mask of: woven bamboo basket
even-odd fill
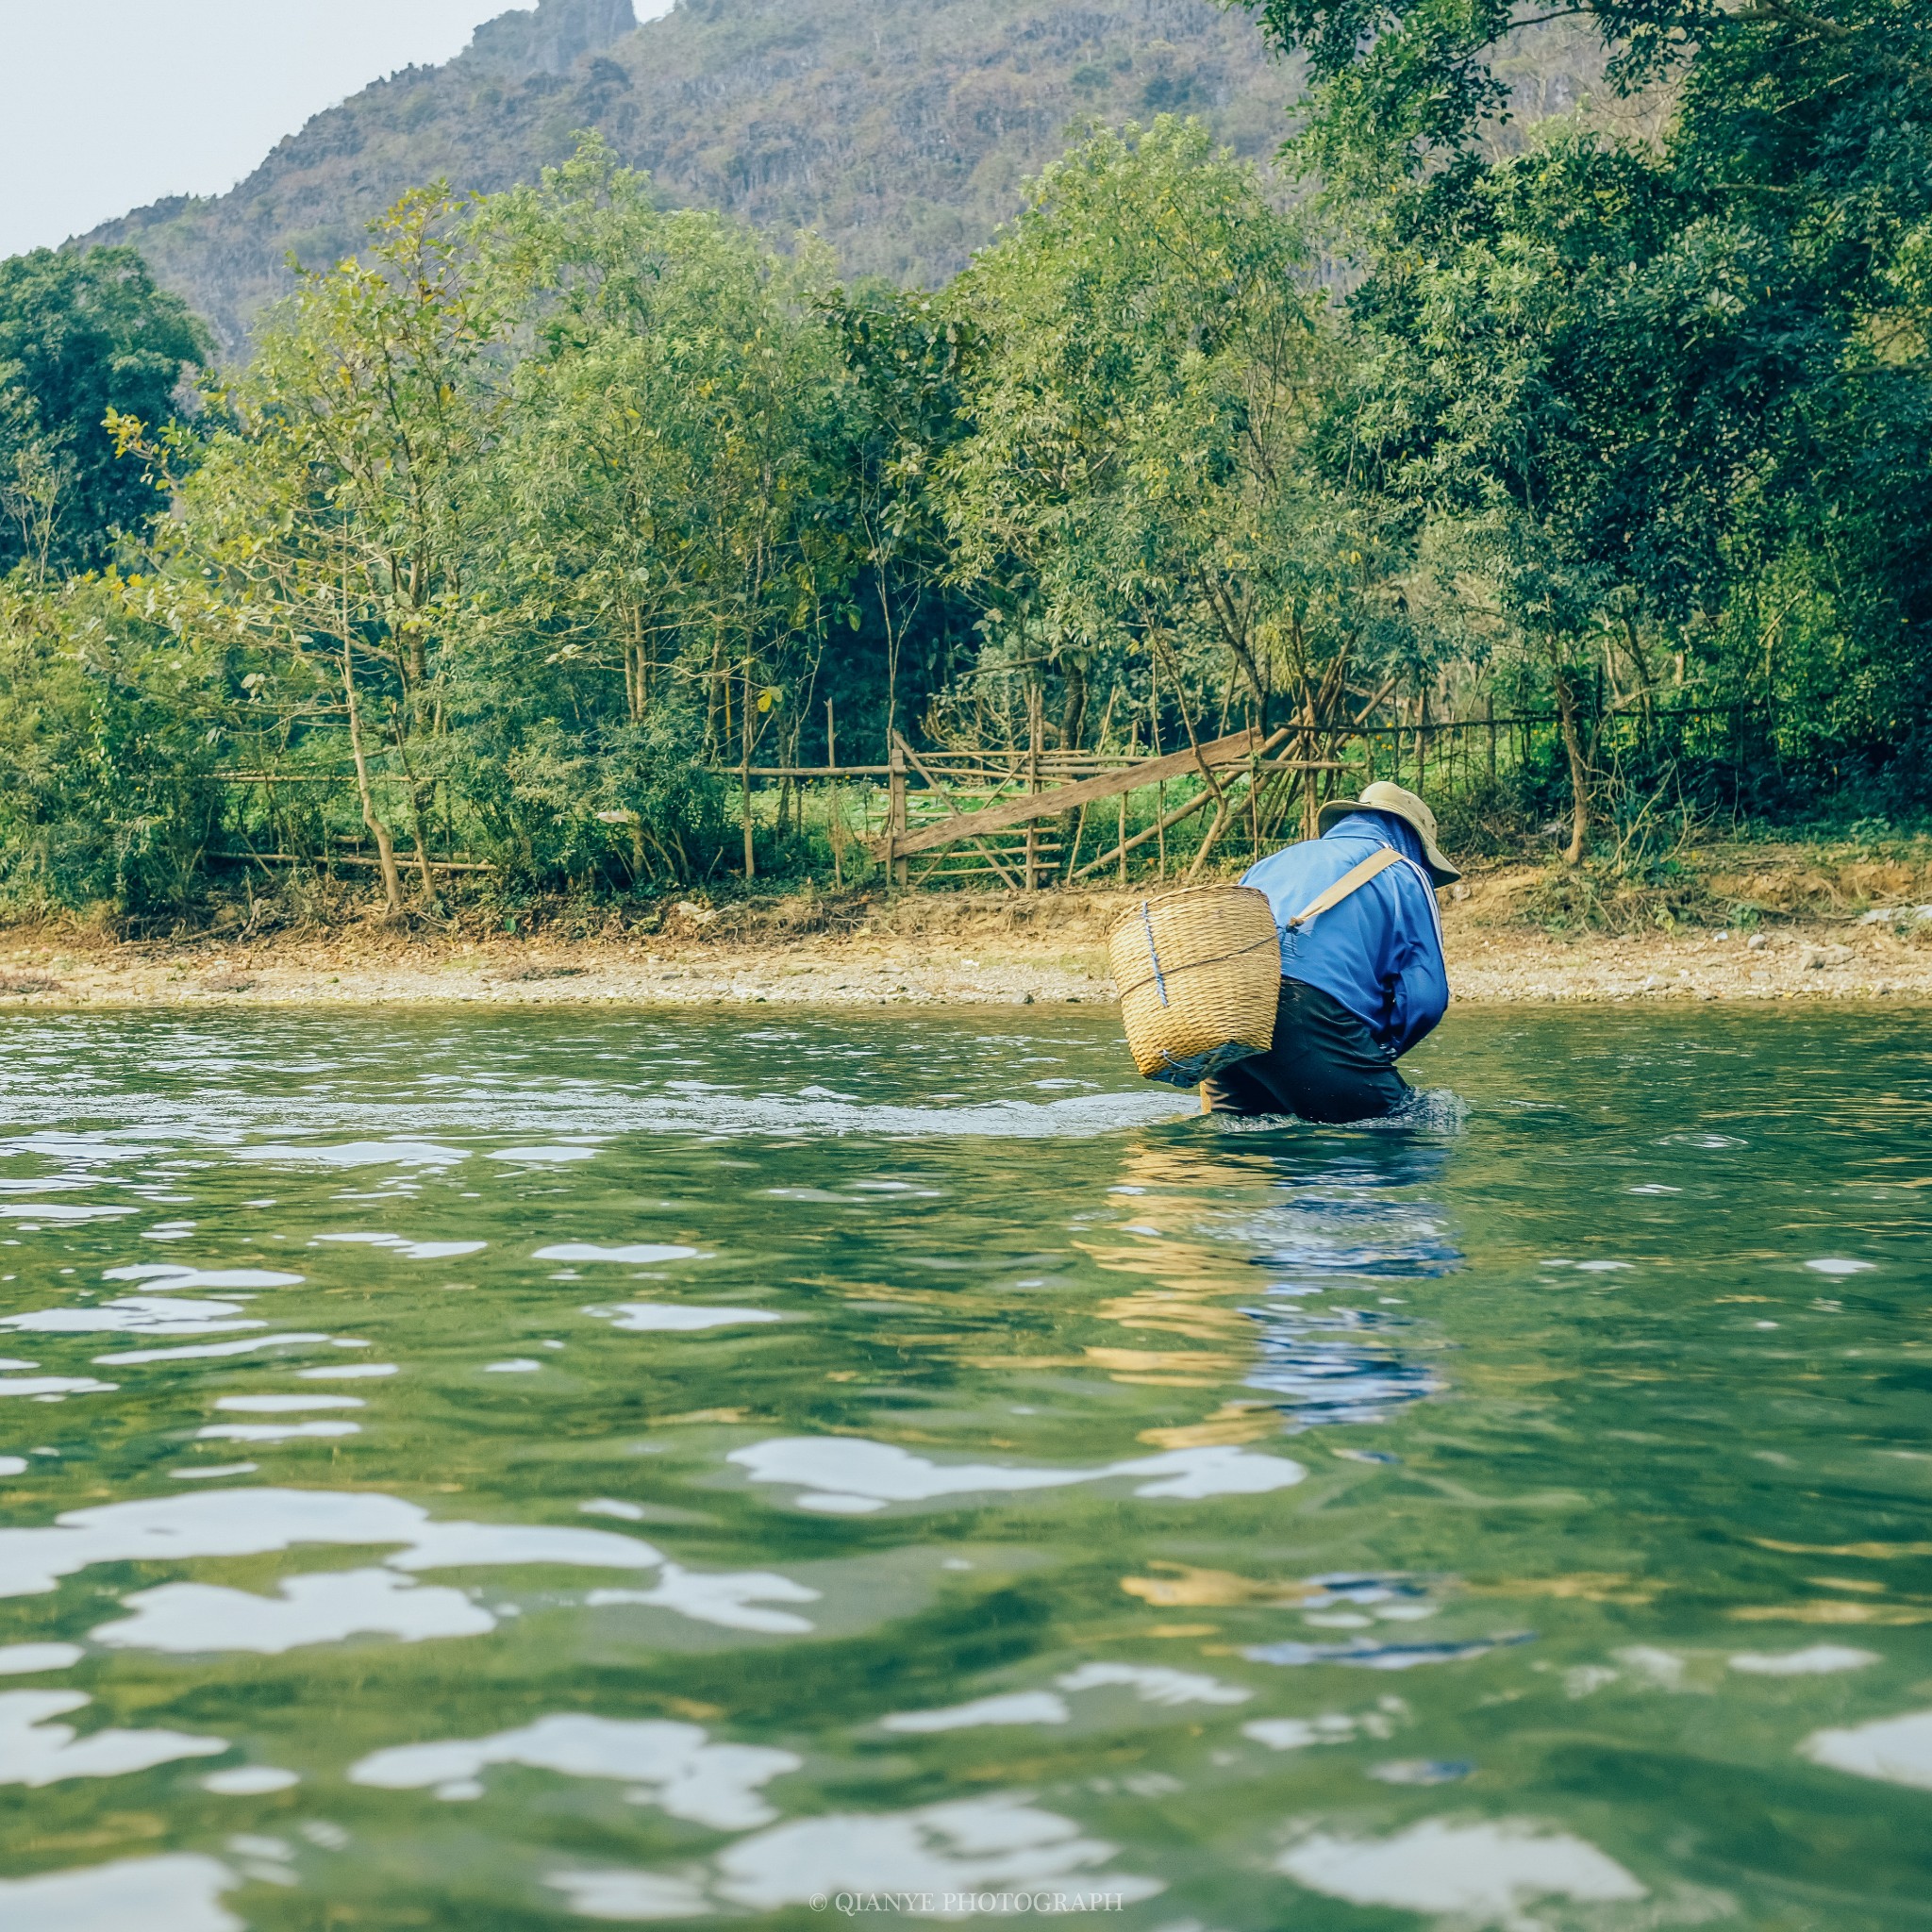
[[[1255,888],[1215,885],[1174,891],[1141,902],[1114,924],[1108,935],[1109,964],[1119,993],[1127,1040],[1141,1075],[1177,1086],[1191,1087],[1229,1065],[1267,1050],[1273,1039],[1281,974],[1278,933],[1269,899]]]

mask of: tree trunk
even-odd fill
[[[730,738],[729,691],[729,669],[723,664],[722,639],[714,635],[710,672],[707,681],[707,706],[704,742],[707,761],[719,758],[722,747],[728,747]],[[724,710],[724,728],[721,736],[718,723],[721,706]]]
[[[342,641],[342,668],[350,742],[356,767],[362,820],[376,842],[389,917],[400,917],[403,910],[400,878],[390,830],[375,813],[361,734],[359,709],[354,675],[352,647],[345,637]]]
[[[1638,679],[1642,739],[1645,748],[1649,748],[1653,728],[1652,682],[1651,670],[1631,611],[1627,604],[1621,613],[1627,649]]]
[[[1065,668],[1066,693],[1060,731],[1062,748],[1069,751],[1079,749],[1088,698],[1088,685],[1084,669],[1070,658]]]
[[[741,724],[741,772],[744,877],[748,883],[756,878],[756,871],[750,772],[753,735],[752,724],[753,710],[750,665],[747,659]]]
[[[1553,658],[1553,680],[1573,790],[1572,836],[1561,856],[1565,864],[1574,867],[1580,864],[1588,849],[1590,829],[1590,787],[1588,764],[1577,725],[1575,696],[1566,673]]]
[[[418,868],[423,884],[425,906],[435,908],[437,897],[436,881],[428,850],[424,808],[425,799],[432,788],[417,784],[411,791],[412,825],[417,848]]]

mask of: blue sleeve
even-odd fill
[[[1388,1000],[1389,1022],[1386,1036],[1398,1058],[1419,1043],[1440,1023],[1450,1002],[1446,968],[1438,936],[1434,907],[1423,900],[1426,888],[1407,867],[1396,867],[1383,876],[1393,884],[1397,916],[1390,922],[1384,980]]]

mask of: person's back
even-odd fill
[[[1370,786],[1359,800],[1333,802],[1322,810],[1322,837],[1299,842],[1257,863],[1242,880],[1268,895],[1281,934],[1282,986],[1274,1042],[1267,1053],[1238,1063],[1203,1086],[1204,1103],[1211,1111],[1251,1114],[1292,1113],[1307,1119],[1337,1121],[1385,1116],[1403,1106],[1411,1092],[1393,1063],[1437,1025],[1449,999],[1435,888],[1460,876],[1436,845],[1433,815],[1418,797],[1391,784]],[[1307,917],[1325,893],[1331,903]]]

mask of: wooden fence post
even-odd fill
[[[1040,791],[1040,757],[1043,736],[1042,697],[1036,686],[1028,691],[1028,730],[1027,791],[1036,794]],[[1038,888],[1038,823],[1029,819],[1024,835],[1024,891],[1031,895]]]
[[[897,853],[897,842],[908,830],[907,803],[907,765],[904,750],[895,742],[890,752],[887,852],[889,877],[893,885],[904,888],[908,882],[908,859]]]
[[[749,757],[749,749],[747,744],[740,772],[741,798],[741,823],[743,848],[744,876],[748,883],[756,878],[756,864]]]

